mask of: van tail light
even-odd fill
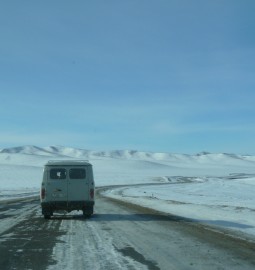
[[[94,199],[94,189],[90,189],[90,195],[91,199]]]
[[[41,188],[41,199],[44,199],[46,194],[46,192],[45,188]]]

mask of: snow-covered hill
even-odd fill
[[[255,156],[244,155],[240,155],[224,153],[214,154],[207,152],[203,152],[193,155],[182,154],[164,153],[144,152],[133,150],[125,150],[103,151],[96,151],[81,149],[59,146],[38,147],[36,146],[21,146],[19,147],[7,148],[0,150],[0,154],[21,154],[38,156],[42,156],[58,158],[81,158],[92,159],[105,158],[133,160],[154,160],[158,162],[165,162],[206,163],[219,163],[223,162],[228,164],[232,164],[236,162],[240,165],[240,162],[255,162]]]
[[[96,151],[74,148],[59,146],[38,147],[36,146],[21,146],[19,147],[7,148],[0,150],[0,154],[21,154],[39,156],[44,156],[58,158],[56,157],[71,158],[87,158],[91,159],[104,158],[132,159],[139,160],[149,160],[177,162],[197,162],[201,163],[210,162],[223,162],[231,163],[236,160],[245,162],[250,161],[255,162],[255,156],[243,155],[230,154],[226,153],[214,154],[207,152],[203,152],[193,155],[182,154],[164,153],[144,152],[133,150],[125,150],[103,151]]]
[[[97,185],[105,185],[133,183],[155,182],[158,181],[162,182],[167,181],[169,176],[216,176],[227,175],[231,173],[254,173],[255,163],[255,156],[244,156],[224,153],[214,154],[205,152],[194,155],[166,153],[143,152],[131,150],[96,151],[59,146],[38,147],[36,146],[21,146],[18,147],[2,149],[0,152],[0,189],[7,189],[27,187],[32,188],[39,188],[42,175],[42,169],[44,164],[51,159],[85,159],[90,161],[94,167],[95,177]]]

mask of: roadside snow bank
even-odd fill
[[[235,177],[209,178],[211,177],[195,178],[168,178],[171,182],[168,184],[126,187],[109,190],[104,193],[106,196],[119,199],[163,212],[189,218],[204,223],[223,227],[243,232],[255,236],[255,220],[254,216],[255,212],[255,177],[247,175],[240,175],[239,178]]]

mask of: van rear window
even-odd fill
[[[66,169],[58,168],[56,169],[51,169],[50,172],[50,178],[53,179],[66,179]]]
[[[85,179],[86,177],[86,173],[85,169],[79,168],[72,168],[74,169],[70,169],[69,172],[69,178],[72,179]]]

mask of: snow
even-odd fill
[[[100,229],[100,225],[94,222],[89,220],[86,222],[77,222],[77,220],[67,219],[63,219],[60,226],[60,231],[65,232],[54,248],[53,253],[53,258],[56,258],[57,262],[57,269],[133,269],[148,269],[141,264],[121,255],[116,249],[112,238],[109,238],[108,233]],[[52,265],[46,269],[51,270],[56,269],[56,265]],[[64,247],[63,249],[63,243],[66,243]]]
[[[107,191],[105,195],[124,200],[131,203],[137,204],[163,212],[189,218],[203,223],[220,226],[225,228],[229,228],[254,235],[255,235],[255,220],[254,216],[255,210],[254,200],[255,182],[255,176],[246,178],[246,176],[238,176],[241,178],[232,179],[221,177],[217,178],[211,177],[188,179],[183,178],[184,183],[179,183],[175,181],[166,185],[136,186],[138,187],[125,187]]]
[[[34,196],[39,193],[43,166],[49,159],[87,159],[93,164],[96,186],[116,186],[105,192],[105,195],[148,207],[166,213],[178,215],[204,223],[226,228],[254,236],[255,232],[255,200],[254,196],[255,190],[255,156],[245,156],[225,153],[213,154],[204,152],[194,155],[142,152],[128,150],[116,151],[94,151],[56,146],[51,146],[42,148],[34,146],[23,146],[0,150],[0,201],[20,197]],[[134,185],[132,186],[116,187],[120,185]]]

